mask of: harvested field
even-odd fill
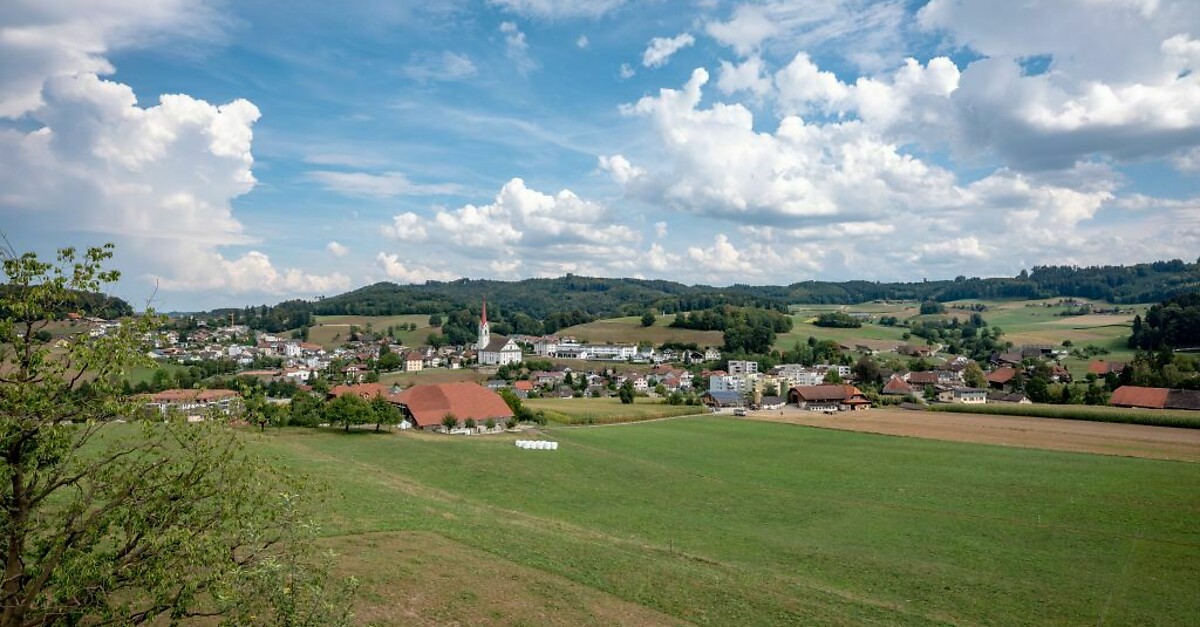
[[[983,443],[1019,447],[1196,462],[1200,462],[1200,430],[1125,424],[1101,423],[1059,419],[941,412],[915,411],[891,408],[878,408],[863,412],[829,415],[790,408],[779,412],[752,412],[747,418],[834,429],[950,441]]]

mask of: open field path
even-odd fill
[[[781,411],[751,412],[747,419],[794,424],[824,428],[950,441],[982,443],[1017,447],[1193,462],[1200,462],[1200,430],[1155,426],[1030,417],[919,411],[888,408],[876,408],[862,412],[848,412],[832,415],[789,408]]]

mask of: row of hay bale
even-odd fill
[[[514,442],[518,448],[541,450],[557,450],[558,446],[558,442],[553,441],[533,440],[518,440]]]

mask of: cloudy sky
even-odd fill
[[[378,281],[583,275],[665,278],[694,284],[784,284],[807,279],[885,280],[1008,275],[1037,264],[1126,263],[1200,255],[1200,3],[1190,0],[817,0],[746,2],[663,0],[283,1],[119,0],[8,0],[0,18],[0,229],[14,248],[47,254],[64,245],[117,243],[122,297],[168,310],[260,303],[335,293]]]

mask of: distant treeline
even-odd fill
[[[309,315],[344,315],[453,314],[464,311],[477,318],[483,296],[487,298],[494,332],[549,333],[579,321],[622,316],[639,316],[648,310],[665,313],[706,310],[725,305],[782,310],[792,304],[855,304],[874,300],[947,301],[965,299],[1032,299],[1070,297],[1090,298],[1116,303],[1155,302],[1200,288],[1200,264],[1175,260],[1129,266],[1038,266],[1011,278],[969,278],[962,275],[952,280],[901,283],[804,281],[785,286],[732,285],[727,287],[695,286],[660,280],[592,278],[572,275],[549,279],[528,279],[514,282],[462,279],[448,282],[432,281],[419,285],[400,285],[384,282],[316,301],[287,301],[276,306],[214,311],[217,315],[234,313],[239,322],[270,330],[274,327],[294,328]]]

